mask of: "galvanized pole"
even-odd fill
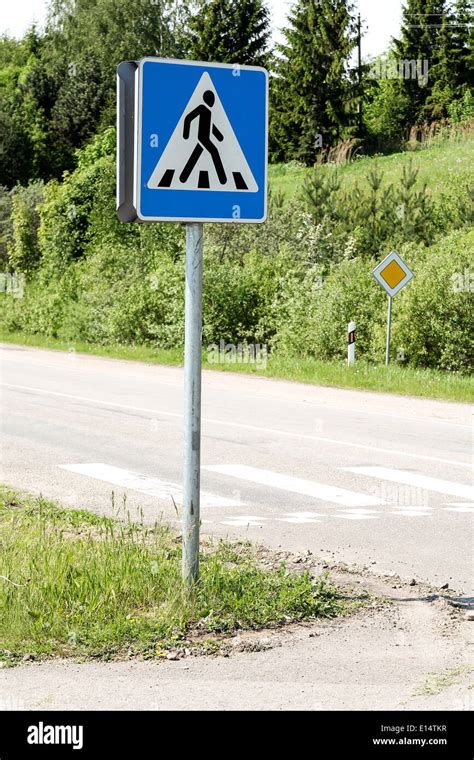
[[[185,300],[185,361],[184,384],[184,488],[182,526],[182,572],[185,583],[189,588],[197,578],[199,573],[200,492],[201,405],[202,295],[203,223],[187,223],[186,228],[186,277]]]
[[[386,350],[386,366],[389,366],[390,358],[390,348],[391,326],[392,304],[392,297],[389,295],[388,300],[387,329]]]

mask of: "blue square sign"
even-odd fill
[[[138,219],[142,221],[210,222],[263,222],[266,218],[267,192],[268,72],[259,67],[152,58],[145,58],[138,63],[136,86],[136,120],[133,203]]]

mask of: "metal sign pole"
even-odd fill
[[[390,348],[391,326],[392,304],[392,296],[389,295],[388,300],[387,326],[386,352],[386,366],[389,366],[390,358]]]
[[[197,578],[199,573],[200,492],[201,407],[202,300],[203,223],[187,223],[186,228],[186,277],[185,300],[185,355],[184,378],[184,486],[182,526],[182,572],[185,583],[189,588]]]

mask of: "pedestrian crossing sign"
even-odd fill
[[[153,58],[145,58],[139,62],[136,72],[135,145],[133,204],[139,221],[210,222],[264,222],[266,217],[267,172],[268,72],[259,67]]]

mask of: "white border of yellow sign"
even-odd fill
[[[392,251],[373,271],[374,277],[385,290],[390,297],[394,296],[413,278],[413,274],[409,268],[396,251]],[[405,273],[405,276],[393,289],[382,276],[382,272],[389,266],[392,261],[396,261],[397,263]]]

